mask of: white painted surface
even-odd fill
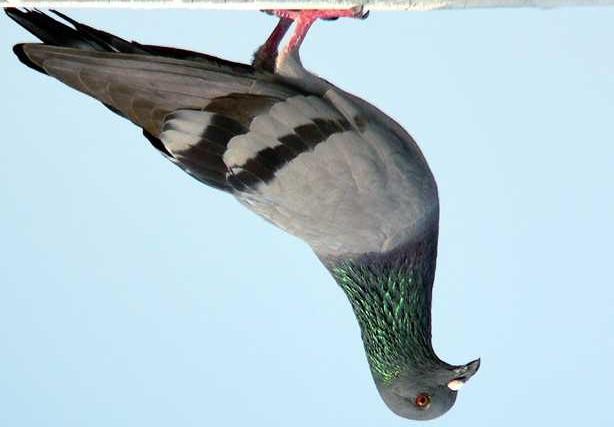
[[[296,1],[274,0],[261,1],[257,0],[137,0],[110,0],[83,0],[79,1],[49,0],[40,1],[34,0],[0,0],[1,7],[60,7],[64,8],[75,7],[83,7],[144,8],[190,8],[255,10],[281,8],[293,9],[306,8],[343,8],[362,4],[370,10],[391,10],[424,11],[442,9],[482,8],[505,7],[529,7],[548,8],[574,6],[603,6],[614,5],[614,0],[367,0],[363,1],[337,0]]]

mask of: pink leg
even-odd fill
[[[254,58],[253,65],[260,68],[271,68],[277,55],[278,48],[281,41],[292,24],[292,20],[284,17],[280,17],[279,21],[267,40],[265,42],[255,53]]]
[[[363,13],[362,5],[348,9],[302,10],[271,10],[269,12],[283,19],[294,21],[296,25],[294,33],[284,50],[284,55],[298,50],[312,24],[318,19],[335,19],[341,17],[348,17],[364,19],[368,16],[368,12]]]

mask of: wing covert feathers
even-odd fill
[[[21,49],[30,61],[47,73],[73,88],[89,95],[121,112],[124,116],[154,135],[158,135],[164,115],[177,109],[204,109],[212,99],[236,93],[256,94],[277,97],[284,97],[294,92],[276,84],[258,78],[254,75],[237,75],[215,65],[169,58],[140,55],[90,51],[37,44],[25,44]]]

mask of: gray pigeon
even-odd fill
[[[201,53],[131,42],[85,25],[54,11],[67,25],[37,11],[8,8],[5,13],[44,43],[17,44],[13,50],[22,63],[102,102],[109,109],[139,126],[150,143],[167,159],[203,183],[232,195],[250,210],[308,243],[346,294],[358,320],[369,365],[379,393],[390,409],[400,416],[417,420],[433,419],[445,413],[454,405],[458,389],[479,369],[479,359],[465,365],[453,366],[437,358],[431,343],[431,301],[437,250],[439,205],[436,182],[416,142],[400,125],[370,104],[302,68],[298,49],[310,25],[318,18],[331,19],[341,16],[364,17],[361,9],[329,11],[273,11],[280,19],[269,39],[257,50],[252,65],[234,63]],[[279,43],[293,22],[296,30],[284,50],[278,51]]]

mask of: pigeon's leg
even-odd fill
[[[333,20],[342,17],[346,17],[366,19],[369,12],[364,13],[362,5],[347,9],[303,10],[271,10],[269,12],[283,19],[284,18],[294,21],[296,25],[294,33],[281,55],[289,55],[297,52],[312,24],[318,19]]]
[[[279,22],[263,45],[258,48],[254,55],[254,58],[252,64],[255,68],[262,69],[269,71],[273,71],[274,66],[278,51],[278,47],[290,26],[291,26],[294,20],[284,17],[280,17]]]

